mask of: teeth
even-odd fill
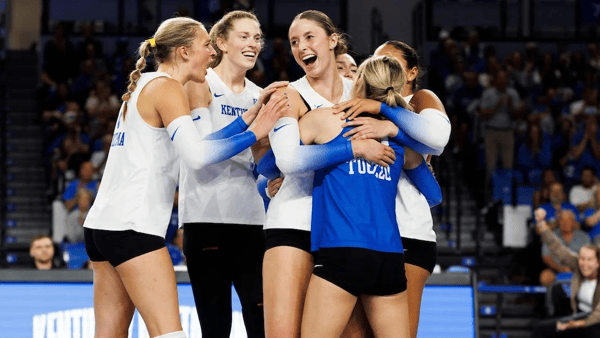
[[[312,57],[316,57],[316,56],[315,54],[312,54],[304,56],[302,60],[305,61],[310,58]]]
[[[256,56],[256,53],[252,52],[244,52],[243,55],[245,56],[252,57]]]

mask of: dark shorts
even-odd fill
[[[437,260],[437,244],[434,242],[420,240],[402,237],[402,241],[404,249],[405,263],[420,267],[426,270],[431,274],[435,267]]]
[[[308,253],[311,253],[311,232],[309,231],[293,229],[265,229],[266,246],[266,250],[276,247],[283,246],[295,247]]]
[[[404,255],[400,253],[391,253],[359,248],[321,248],[316,254],[313,274],[322,278],[336,285],[355,296],[366,295],[386,296],[401,293],[407,289],[407,281],[404,266]]]
[[[162,248],[166,246],[164,238],[153,235],[141,233],[131,230],[117,231],[101,230],[84,228],[84,239],[86,247],[86,251],[91,261],[96,262],[107,261],[115,267],[129,260],[142,255]]]

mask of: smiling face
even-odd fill
[[[246,70],[252,69],[254,66],[262,45],[262,33],[257,21],[247,18],[242,18],[234,21],[233,28],[228,34],[226,40],[221,39],[217,39],[217,46],[223,51],[224,55],[231,63],[240,67]]]
[[[337,56],[336,61],[338,73],[342,76],[347,78],[354,81],[357,70],[357,65],[354,59],[348,54],[342,54]]]
[[[584,278],[596,278],[597,276],[600,263],[598,260],[597,252],[593,249],[587,246],[585,246],[580,249],[578,263],[580,271]]]
[[[338,39],[337,34],[327,35],[326,31],[316,22],[308,19],[298,19],[293,22],[289,30],[289,39],[293,55],[296,61],[302,68],[305,72],[307,76],[315,78],[325,73],[335,60],[335,54],[334,50],[337,44]]]

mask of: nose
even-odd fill
[[[306,50],[307,45],[304,39],[300,39],[300,41],[298,41],[298,46],[299,50],[304,51],[302,50]]]
[[[350,69],[346,69],[344,74],[344,78],[345,77],[349,79],[352,79],[353,77],[352,71]]]
[[[217,54],[213,46],[211,45],[213,44],[208,45],[211,47],[209,47],[210,49],[210,56],[214,58],[216,55]]]

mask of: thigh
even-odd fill
[[[311,278],[307,292],[305,305],[302,318],[301,337],[320,338],[339,337],[342,333],[347,324],[356,303],[357,297],[353,295],[336,285],[314,274]]]
[[[176,278],[171,259],[166,247],[165,247],[128,260],[116,267],[127,292],[144,320],[149,333],[152,337],[176,331],[182,331],[180,320]]]
[[[265,328],[267,337],[275,337],[296,338],[300,337],[300,326],[305,300],[306,293],[313,268],[313,259],[311,254],[298,248],[286,246],[278,246],[268,250],[264,255],[263,268],[263,284],[264,300]]]
[[[418,329],[420,315],[420,311],[423,291],[427,280],[430,275],[428,271],[418,266],[410,264],[405,264],[405,268],[407,280],[407,289],[408,305],[410,329],[410,335],[412,338],[416,338]]]
[[[363,295],[361,296],[367,317],[376,337],[380,337],[384,338],[391,337],[408,338],[410,334],[409,329],[408,300],[406,291],[398,294],[387,296],[375,296]]]
[[[91,263],[94,273],[94,279],[93,283],[94,291],[94,309],[96,338],[124,338],[128,337],[128,330],[135,308],[115,268],[108,261],[96,261]]]
[[[367,318],[362,301],[359,297],[346,327],[340,337],[341,338],[370,338],[375,337]]]

